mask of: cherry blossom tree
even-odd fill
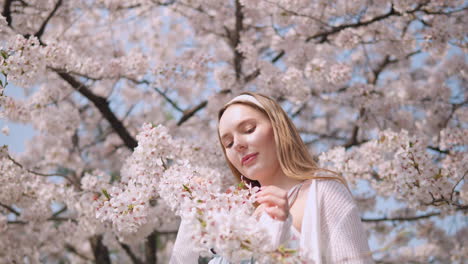
[[[0,0],[0,116],[7,121],[31,125],[37,131],[22,153],[12,153],[3,145],[0,155],[0,263],[167,263],[181,215],[189,216],[189,204],[200,210],[233,203],[249,195],[228,187],[236,184],[223,158],[216,132],[217,110],[228,100],[242,91],[257,91],[268,95],[280,102],[297,126],[304,140],[321,166],[339,172],[347,179],[361,210],[375,260],[381,263],[462,263],[467,254],[468,170],[467,45],[467,1],[447,0],[388,1],[376,0],[331,1],[277,0],[248,1],[154,0]],[[225,216],[196,213],[198,228],[194,234],[201,239],[215,239],[217,228],[208,238],[198,231],[210,221],[226,221]],[[253,228],[243,235],[258,239],[246,249],[259,252],[262,239]],[[9,97],[10,89],[22,89],[25,98]],[[236,247],[217,241],[228,252]],[[219,194],[215,198],[202,196],[206,192]],[[2,133],[16,133],[4,127]],[[241,235],[228,238],[232,243]],[[225,228],[235,228],[233,224],[226,223]],[[198,200],[204,207],[194,205]]]

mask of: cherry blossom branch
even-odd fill
[[[180,112],[184,112],[184,110],[179,107],[177,103],[168,97],[167,94],[162,91],[158,88],[157,87],[153,87],[154,90],[159,94],[171,105],[178,111]]]
[[[79,222],[75,219],[64,217],[51,217],[46,220],[51,221],[60,221],[58,222],[65,221],[70,221],[75,223]]]
[[[58,0],[54,7],[54,8],[51,12],[43,22],[41,26],[37,32],[33,35],[35,36],[39,39],[41,38],[44,32],[47,25],[50,20],[55,14],[58,9],[61,5],[63,1],[62,0]]]
[[[325,42],[329,36],[333,35],[347,28],[356,28],[368,25],[385,19],[394,16],[399,16],[404,15],[400,12],[396,11],[392,5],[390,9],[387,13],[380,15],[374,17],[365,21],[361,21],[354,23],[339,25],[341,26],[332,27],[332,29],[327,31],[319,32],[307,38],[305,42],[309,42],[314,39],[320,39],[320,43]],[[413,9],[405,12],[407,14],[411,14],[417,12],[431,1],[427,1],[419,4]]]
[[[394,59],[390,59],[390,55],[387,55],[381,63],[373,70],[372,69],[373,74],[373,78],[369,82],[375,85],[380,75],[387,66],[394,63],[396,63],[400,60]],[[357,138],[359,130],[359,125],[356,123],[352,131],[351,136],[348,141],[343,146],[347,149],[353,146],[359,145],[364,142],[362,142],[358,141]],[[410,53],[405,56],[405,59],[408,59],[413,56],[421,52],[421,50],[417,50],[415,51]],[[365,108],[361,108],[359,112],[359,115],[357,119],[358,120],[364,116],[365,114]]]
[[[7,224],[12,225],[16,225],[14,224],[19,225],[24,225],[28,223],[24,221],[10,220],[12,221],[8,221]]]
[[[125,144],[131,150],[137,146],[137,142],[131,135],[122,123],[115,115],[110,108],[108,102],[105,98],[98,96],[91,92],[91,90],[83,84],[77,80],[71,75],[57,69],[53,69],[57,74],[77,91],[92,102],[98,109],[104,117],[110,124]],[[3,9],[2,15],[11,16],[10,9],[11,1],[6,1]],[[51,14],[52,17],[60,5],[62,0],[59,0]],[[40,31],[36,34],[40,33],[39,36],[40,36],[44,33]],[[11,27],[11,19],[8,25]],[[40,42],[42,46],[45,43]],[[47,23],[50,19],[46,19]],[[44,29],[46,24],[43,24]],[[41,39],[38,37],[39,41]]]
[[[59,221],[57,222],[70,221],[75,223],[79,222],[75,219],[62,217],[49,217],[51,218],[47,218],[46,221]],[[18,220],[12,220],[7,222],[9,224],[14,224],[25,225],[29,223],[30,222]]]
[[[267,2],[279,8],[286,13],[288,13],[294,16],[303,17],[308,18],[316,22],[317,22],[323,26],[327,27],[331,27],[328,24],[318,18],[306,14],[302,14],[295,11],[290,10],[279,4],[271,1],[266,0],[265,2]]]
[[[133,136],[129,132],[120,120],[116,116],[110,108],[109,103],[106,98],[96,95],[84,84],[75,79],[74,77],[67,73],[59,70],[54,70],[57,74],[77,91],[82,95],[91,101],[98,109],[103,116],[110,124],[114,130],[119,136],[127,147],[132,150],[137,146],[137,142]]]
[[[242,11],[242,7],[239,0],[235,0],[235,29],[231,31],[226,27],[224,27],[228,37],[229,43],[234,53],[233,59],[233,63],[236,77],[237,80],[239,80],[242,73],[242,66],[243,54],[237,49],[240,42],[240,35],[243,30],[243,20],[244,16]]]
[[[156,1],[152,0],[151,2],[157,5],[162,6],[169,6],[175,3],[177,1],[173,0],[170,0],[166,2],[158,1]],[[120,6],[115,9],[115,10],[119,10],[130,9],[138,8],[142,6],[142,4],[138,3],[140,4],[133,4],[126,6]]]
[[[184,114],[180,119],[177,124],[179,126],[180,126],[193,116],[199,111],[206,107],[208,102],[209,101],[205,100],[200,103],[192,108],[185,111],[184,110]]]
[[[146,263],[149,264],[153,264],[157,263],[157,238],[158,234],[157,231],[154,231],[146,238],[145,247]]]
[[[467,10],[468,8],[468,6],[465,6],[465,7],[458,9],[453,10],[444,12],[442,11],[434,11],[426,9],[419,10],[425,14],[434,15],[445,15],[447,16],[451,14]]]
[[[448,150],[441,150],[440,148],[432,146],[428,146],[427,148],[434,151],[438,152],[442,154],[450,154],[450,151]]]
[[[97,235],[95,236],[94,236],[89,239],[93,253],[96,263],[109,264],[111,264],[111,260],[110,260],[108,248],[103,244],[102,239],[102,235]]]
[[[0,203],[0,206],[4,207],[6,209],[17,216],[18,216],[21,214],[13,208],[7,205]]]
[[[63,212],[64,212],[68,209],[66,205],[64,206],[59,210],[52,215],[52,217],[56,217]]]
[[[85,260],[91,261],[93,260],[82,253],[78,252],[78,250],[70,244],[66,243],[64,247],[65,247],[65,249],[74,254]]]
[[[178,111],[183,113],[183,115],[179,120],[177,124],[179,127],[193,116],[199,111],[206,107],[208,102],[209,101],[205,100],[201,102],[197,105],[191,108],[184,110],[173,100],[165,93],[158,88],[157,87],[153,87],[154,90],[159,94],[172,106]],[[140,80],[142,81],[136,80],[128,77],[124,77],[127,79],[135,83],[139,84],[143,84],[150,85],[150,82],[146,80]],[[227,91],[223,91],[220,93],[224,93]]]
[[[48,177],[57,176],[65,178],[69,183],[74,184],[74,182],[66,175],[55,173],[49,174],[37,172],[26,168],[21,164],[9,155],[7,155],[7,158],[14,163],[14,164],[22,169],[26,170],[29,173],[39,176]]]
[[[462,180],[464,180],[465,177],[468,173],[468,171],[465,171],[464,175],[458,179],[458,180],[453,187],[450,195],[450,200],[452,201],[453,199],[453,195],[455,191],[455,189]]]
[[[130,258],[134,264],[144,264],[144,262],[137,257],[133,252],[130,247],[127,244],[120,242],[119,243]]]
[[[446,128],[453,116],[456,111],[457,110],[461,107],[467,104],[468,102],[468,101],[463,101],[463,102],[456,104],[451,104],[452,108],[449,115],[440,126],[441,130],[442,129]]]
[[[11,27],[12,23],[11,9],[11,5],[14,0],[5,0],[2,13],[1,14],[2,16],[6,18],[7,25]]]
[[[183,109],[179,107],[177,103],[173,100],[164,92],[160,89],[158,87],[152,86],[152,88],[168,102],[172,107],[178,111],[183,113],[184,111]],[[124,78],[136,84],[145,84],[149,86],[151,86],[151,83],[147,80],[141,80],[141,81],[128,77],[126,77]]]
[[[422,219],[431,218],[429,217],[437,216],[442,214],[442,212],[433,212],[431,213],[416,216],[402,217],[391,217],[371,218],[361,218],[362,223],[363,222],[376,222],[395,221],[416,221]],[[464,211],[468,210],[468,206],[462,206],[458,208],[457,207],[456,211]]]
[[[344,144],[344,147],[347,149],[353,146],[360,144],[362,142],[358,142],[357,138],[359,130],[359,126],[357,122],[353,128],[351,136],[348,141]],[[361,108],[359,112],[359,115],[357,119],[358,120],[364,116],[365,112],[365,108]]]
[[[335,130],[328,133],[322,133],[315,131],[307,131],[299,129],[298,132],[302,134],[305,134],[317,136],[318,138],[308,141],[303,142],[307,145],[310,145],[315,143],[319,141],[319,140],[326,139],[332,140],[343,141],[347,139],[344,137],[340,137],[336,134],[340,131]]]
[[[63,207],[52,215],[52,216],[47,219],[49,221],[67,221],[72,220],[70,221],[76,222],[76,219],[72,219],[68,218],[58,217],[58,215],[67,210],[67,206],[65,206]],[[4,207],[6,209],[17,216],[19,216],[22,214],[13,208],[7,205],[0,203],[0,206]],[[27,224],[27,222],[21,221],[10,221],[7,223],[12,224]]]

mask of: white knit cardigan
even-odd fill
[[[334,263],[344,263],[361,264],[374,263],[368,246],[366,233],[361,222],[358,209],[352,196],[343,184],[334,180],[312,180],[307,195],[307,200],[300,233],[300,251],[302,255],[306,255],[317,264]],[[198,256],[190,246],[192,242],[186,231],[189,227],[182,221],[173,250],[170,264],[198,264]],[[273,220],[265,212],[258,221],[266,227],[272,238],[272,243],[279,245],[286,242],[292,230],[291,216],[285,222]],[[227,260],[221,257],[216,257],[209,264],[228,264]]]

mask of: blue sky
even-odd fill
[[[4,133],[0,133],[0,145],[8,145],[10,153],[20,153],[24,151],[26,141],[33,137],[36,132],[30,124],[23,124],[10,122],[4,119],[0,119],[0,129],[6,126],[8,126],[10,130],[10,133],[7,137]],[[22,89],[15,86],[10,83],[4,91],[5,95],[15,98],[25,98],[25,96]]]

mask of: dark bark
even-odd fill
[[[184,115],[182,117],[178,122],[177,125],[180,126],[193,116],[199,111],[205,107],[207,107],[206,106],[208,102],[205,100],[193,108],[188,110],[184,111]]]
[[[48,16],[43,22],[41,26],[37,32],[33,35],[35,36],[39,39],[41,38],[44,32],[47,25],[50,20],[55,14],[60,6],[61,6],[62,2],[62,0],[58,0],[54,8]]]
[[[11,9],[11,5],[13,1],[14,0],[5,0],[2,12],[2,16],[6,18],[7,25],[11,27],[12,23]]]
[[[94,257],[97,264],[111,264],[111,261],[109,256],[109,252],[107,248],[102,242],[102,235],[97,235],[90,238],[91,247],[93,252]]]
[[[152,232],[147,238],[145,245],[146,264],[156,264],[157,262],[157,237],[158,235],[156,231]]]
[[[232,35],[232,44],[234,51],[234,56],[233,60],[236,77],[237,80],[239,80],[241,76],[242,72],[242,64],[243,56],[242,54],[237,48],[240,43],[240,35],[243,29],[243,20],[244,16],[242,11],[242,7],[239,1],[240,0],[236,0],[235,3],[235,16],[236,18],[235,29]]]
[[[96,106],[103,116],[110,124],[113,129],[117,133],[124,143],[126,147],[132,150],[137,146],[137,141],[133,137],[128,131],[121,121],[118,119],[110,108],[107,99],[103,97],[95,95],[87,86],[77,80],[72,76],[68,73],[56,70],[57,74],[77,91],[82,95],[88,99]]]
[[[144,264],[144,262],[142,261],[136,256],[128,245],[123,243],[119,243],[130,258],[131,259],[133,264]]]
[[[327,42],[328,37],[341,31],[347,28],[356,28],[368,25],[385,19],[394,16],[402,16],[402,13],[395,10],[392,5],[390,9],[387,13],[380,15],[374,17],[365,21],[359,21],[355,23],[346,24],[334,27],[332,29],[317,33],[307,38],[305,42],[309,42],[314,39],[319,39],[320,43]],[[419,4],[413,9],[404,13],[411,14],[421,10],[421,8],[428,4],[431,1],[426,1],[426,2]]]

